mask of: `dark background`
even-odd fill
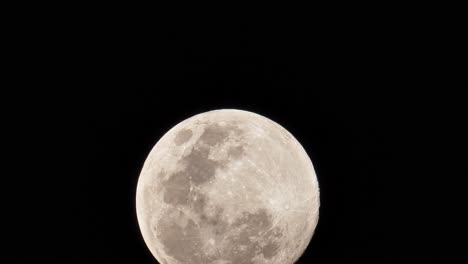
[[[136,218],[134,202],[137,180],[145,158],[158,139],[170,128],[187,117],[206,111],[224,108],[235,108],[256,112],[281,124],[301,142],[314,163],[321,190],[320,220],[310,245],[298,263],[342,263],[354,261],[376,263],[468,261],[466,185],[467,169],[466,134],[466,63],[458,17],[441,18],[436,15],[414,18],[411,14],[381,18],[379,14],[371,18],[354,17],[338,20],[332,17],[306,23],[302,21],[249,23],[236,21],[228,25],[176,22],[156,23],[146,17],[114,15],[83,24],[88,18],[79,16],[64,24],[57,20],[22,24],[21,40],[13,40],[15,58],[9,69],[20,70],[14,77],[13,94],[4,97],[4,121],[6,153],[15,162],[7,162],[14,172],[5,173],[3,226],[0,263],[155,263],[140,234]]]

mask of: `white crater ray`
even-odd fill
[[[318,221],[319,203],[319,187],[312,163],[302,146],[287,130],[271,120],[251,112],[228,109],[212,111],[196,115],[181,122],[167,132],[156,144],[146,159],[138,181],[136,203],[137,216],[143,238],[154,257],[162,264],[293,264],[302,255],[311,239]]]

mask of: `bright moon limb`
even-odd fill
[[[255,113],[239,110],[227,109],[212,111],[196,115],[181,122],[167,132],[156,144],[146,159],[138,181],[136,204],[137,216],[142,235],[148,247],[156,259],[163,264],[225,264],[252,263],[293,264],[302,255],[311,239],[318,221],[319,203],[319,188],[312,162],[299,142],[285,129],[271,120]]]

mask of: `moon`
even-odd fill
[[[144,241],[157,261],[163,264],[288,264],[295,263],[303,254],[313,235],[319,217],[319,186],[312,162],[299,142],[284,128],[270,119],[251,112],[231,109],[223,109],[198,114],[181,122],[167,132],[156,144],[147,157],[138,180],[136,198],[136,209],[138,222]]]

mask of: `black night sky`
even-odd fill
[[[25,25],[24,41],[18,41],[19,57],[11,68],[21,69],[11,96],[2,98],[13,106],[4,105],[4,127],[9,136],[4,138],[12,147],[5,151],[15,161],[6,163],[14,169],[4,175],[7,182],[2,185],[6,203],[2,216],[6,230],[1,236],[5,243],[0,252],[0,263],[156,263],[143,241],[137,224],[134,201],[137,180],[145,158],[158,139],[169,129],[184,119],[201,112],[223,108],[235,108],[255,112],[276,121],[290,131],[304,147],[314,163],[321,190],[320,220],[310,245],[298,263],[379,263],[468,261],[466,179],[467,175],[466,114],[466,67],[462,67],[461,37],[456,29],[456,17],[441,24],[435,19],[409,20],[399,24],[387,19],[380,21],[325,21],[321,23],[258,23],[236,22],[226,26],[194,23],[155,24],[143,17],[124,18],[115,16],[88,24],[72,21],[66,25],[49,22]]]

